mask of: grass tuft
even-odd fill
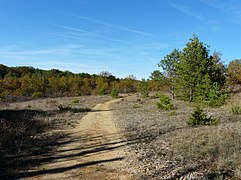
[[[73,105],[74,104],[78,104],[79,103],[79,99],[76,99],[76,98],[72,100]]]
[[[241,107],[236,105],[234,106],[232,106],[230,110],[231,113],[235,115],[241,115]]]
[[[68,106],[64,105],[60,104],[61,105],[58,105],[59,110],[64,111],[73,109],[72,108],[72,106],[70,105],[66,105]]]

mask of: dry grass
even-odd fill
[[[194,161],[198,162],[201,161],[200,166],[206,166],[212,169],[210,172],[205,172],[208,174],[215,172],[225,172],[227,176],[234,177],[240,177],[241,160],[240,152],[241,146],[241,131],[240,133],[241,122],[235,122],[237,123],[223,124],[216,126],[204,126],[196,128],[184,129],[175,131],[163,137],[165,140],[171,142],[172,149],[174,150],[174,154],[178,154],[181,158],[180,160],[183,162]]]
[[[129,97],[115,106],[116,123],[124,129],[129,134],[129,138],[136,136],[140,137],[148,135],[150,140],[128,146],[132,152],[134,150],[139,161],[135,163],[134,159],[129,159],[130,163],[138,167],[143,173],[143,178],[162,179],[177,179],[182,178],[193,179],[197,178],[206,179],[240,179],[241,177],[241,127],[241,116],[232,115],[229,110],[234,100],[239,102],[241,98],[237,98],[241,95],[238,94],[224,106],[220,108],[204,108],[206,114],[220,120],[220,124],[213,126],[207,126],[189,127],[186,122],[194,108],[194,104],[191,104],[180,101],[173,101],[175,110],[168,112],[158,110],[155,103],[160,99],[149,99],[138,101],[139,97]]]
[[[202,179],[241,179],[241,116],[230,113],[230,108],[235,104],[241,103],[241,94],[235,94],[228,102],[225,106],[218,108],[204,108],[207,115],[220,120],[220,124],[213,126],[207,126],[189,127],[186,122],[194,108],[194,104],[186,103],[182,101],[173,100],[175,110],[169,112],[158,110],[156,103],[160,100],[153,97],[146,99],[142,99],[137,95],[125,96],[122,101],[114,105],[113,110],[116,124],[123,129],[128,139],[139,139],[138,143],[126,145],[126,148],[133,153],[133,159],[127,159],[131,166],[139,169],[142,173],[143,179],[178,179],[182,178],[193,179],[197,178]],[[0,150],[1,154],[0,159],[0,179],[3,179],[22,170],[30,167],[39,165],[41,162],[35,160],[33,157],[48,152],[53,152],[60,142],[68,135],[64,133],[64,129],[68,127],[73,127],[94,105],[112,99],[108,96],[86,96],[88,97],[44,99],[17,103],[3,104],[1,108],[6,110],[0,111],[0,125],[1,129],[0,146]],[[58,107],[60,104],[64,106],[71,105],[71,109],[60,111]],[[73,103],[73,100],[78,101],[80,103]]]
[[[86,97],[68,98],[43,99],[31,101],[6,104],[1,104],[0,117],[0,163],[0,179],[6,179],[19,172],[33,166],[37,166],[42,162],[35,157],[52,152],[67,135],[64,130],[67,128],[74,127],[91,108],[97,104],[110,100],[111,98],[107,96],[84,96]],[[59,110],[58,106],[62,104],[64,106],[68,106],[70,103],[72,108],[67,110]],[[79,103],[71,103],[78,98]]]

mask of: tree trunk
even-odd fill
[[[193,89],[191,87],[189,94],[189,102],[192,102],[193,100]]]
[[[172,79],[171,92],[172,96],[172,100],[176,99],[175,98],[175,91],[174,80]]]
[[[174,93],[175,89],[173,84],[171,87],[172,100],[176,99],[175,98],[175,94]]]

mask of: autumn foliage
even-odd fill
[[[8,67],[0,64],[0,99],[11,100],[15,97],[31,97],[35,98],[44,97],[54,97],[71,96],[75,96],[97,94],[107,94],[111,93],[111,90],[115,88],[121,93],[131,92],[135,92],[137,88],[138,82],[133,76],[128,76],[127,78],[121,79],[117,78],[110,73],[104,71],[97,75],[95,74],[91,75],[87,73],[83,73],[75,74],[71,72],[67,71],[61,71],[57,69],[47,70],[36,69],[31,67]]]

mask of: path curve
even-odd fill
[[[31,177],[31,179],[97,179],[124,179],[122,180],[131,179],[136,179],[135,177],[124,170],[128,166],[124,160],[128,156],[124,149],[126,142],[124,137],[120,130],[115,125],[113,121],[113,116],[111,108],[112,103],[120,102],[120,98],[116,100],[112,100],[108,102],[97,105],[81,119],[79,124],[74,129],[70,130],[68,138],[64,140],[64,145],[59,147],[55,153],[51,157],[51,161],[39,167],[37,171],[36,176]]]

